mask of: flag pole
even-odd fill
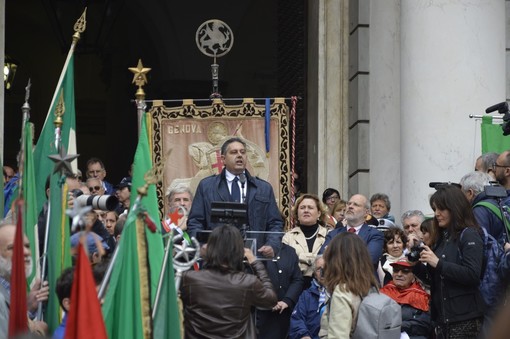
[[[138,131],[138,135],[140,135],[141,121],[146,111],[147,106],[145,99],[145,93],[143,87],[148,82],[147,78],[147,74],[152,68],[147,68],[143,66],[141,58],[138,61],[137,67],[132,67],[128,68],[134,75],[132,83],[135,83],[138,87],[138,88],[135,94],[137,111]]]
[[[60,92],[59,101],[55,110],[55,119],[53,123],[55,124],[55,148],[58,152],[61,138],[61,128],[63,124],[63,120],[62,117],[65,111],[63,90],[58,91],[62,85],[67,69],[74,52],[76,45],[80,39],[82,34],[86,28],[86,14],[87,8],[85,8],[82,14],[73,27],[75,32],[72,37],[72,43],[66,58],[64,66],[58,81],[57,86],[50,104],[48,113],[46,117],[46,120],[43,126],[43,130],[49,118],[56,99]],[[48,244],[49,238],[49,228],[51,212],[51,204],[49,200],[48,201],[47,217],[46,219],[44,245],[42,257],[41,280],[41,285],[46,277]],[[42,320],[42,302],[39,302],[36,318],[38,320]]]
[[[137,67],[132,67],[128,68],[134,75],[132,83],[136,84],[138,88],[135,94],[137,107],[138,131],[138,136],[140,136],[141,120],[146,109],[145,94],[143,87],[147,82],[146,74],[152,69],[148,68],[144,68],[141,59],[139,59]],[[110,280],[114,265],[117,259],[120,246],[122,242],[119,242],[116,247],[108,268],[102,281],[98,293],[98,297],[100,301],[104,296],[106,291],[106,287]],[[130,207],[130,211],[136,211],[140,203],[143,196],[147,195],[147,189],[140,191],[143,187],[138,188],[138,194],[134,204]],[[127,221],[125,225],[128,225]]]
[[[21,144],[19,156],[18,171],[19,175],[18,186],[18,198],[21,199],[23,198],[23,178],[25,158],[25,145],[26,125],[30,117],[30,106],[28,102],[30,95],[31,82],[30,77],[27,85],[25,88],[26,93],[25,94],[25,101],[21,108],[23,115],[22,121],[21,138]]]
[[[51,213],[51,203],[48,198],[48,205],[46,221],[45,229],[44,248],[42,256],[41,281],[41,285],[44,280],[46,276],[47,256],[48,245],[49,239],[49,229]],[[56,117],[54,122],[55,126],[55,144],[57,151],[59,148],[61,133],[61,127],[63,123],[62,115],[63,115],[65,111],[65,107],[63,101],[63,90],[59,99],[59,101],[55,113]],[[36,319],[38,320],[42,320],[42,302],[39,302],[38,307]]]
[[[161,290],[163,284],[164,278],[166,271],[168,259],[171,247],[172,243],[173,243],[172,232],[169,233],[169,238],[165,247],[165,253],[160,276],[157,289],[156,295],[152,312],[152,319],[154,320],[155,316],[156,316],[159,303],[160,296]]]
[[[82,14],[73,27],[75,32],[72,37],[72,43],[66,58],[63,69],[60,75],[55,92],[51,101],[44,125],[46,124],[49,116],[59,93],[59,89],[62,85],[68,65],[74,53],[77,44],[81,37],[81,33],[85,32],[86,26],[86,16],[87,8],[85,8]]]

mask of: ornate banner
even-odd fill
[[[248,170],[251,174],[268,181],[273,187],[278,205],[284,216],[288,218],[290,211],[290,181],[288,107],[283,98],[272,99],[270,109],[270,150],[266,154],[265,133],[265,104],[256,104],[253,99],[245,98],[241,104],[227,105],[220,99],[214,99],[212,105],[200,106],[192,100],[183,100],[182,105],[177,107],[166,107],[161,100],[155,100],[150,111],[152,129],[153,163],[164,163],[164,172],[163,183],[157,186],[160,211],[166,215],[168,209],[166,195],[169,190],[179,184],[187,185],[194,193],[201,179],[211,175],[220,173],[223,167],[220,155],[220,148],[224,140],[233,136],[241,137],[247,143]]]

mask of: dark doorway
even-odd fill
[[[35,125],[36,138],[41,129],[71,42],[74,23],[87,5],[87,28],[75,52],[75,89],[78,150],[80,154],[79,167],[83,172],[87,159],[94,156],[102,159],[108,172],[107,180],[116,184],[126,174],[132,161],[137,139],[136,110],[132,101],[136,88],[131,82],[133,77],[127,68],[136,66],[138,59],[142,59],[144,66],[152,68],[145,91],[148,99],[207,98],[211,92],[210,67],[212,59],[202,54],[195,45],[195,31],[201,23],[210,19],[221,19],[232,28],[235,38],[234,45],[230,53],[219,59],[220,71],[220,92],[225,97],[268,97],[297,95],[304,99],[298,103],[298,115],[296,158],[298,173],[304,177],[306,130],[304,123],[306,71],[306,1],[302,0],[233,0],[211,1],[204,0],[186,1],[101,0],[81,1],[46,0],[6,0],[6,53],[20,62],[13,88],[5,95],[5,130],[4,163],[14,165],[19,146],[21,123],[21,106],[24,100],[24,88],[30,77],[33,85],[30,98],[31,120]]]

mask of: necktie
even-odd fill
[[[239,180],[237,176],[236,176],[232,182],[231,191],[231,195],[232,201],[239,202],[240,202],[241,198],[240,191],[238,183]]]
[[[349,231],[347,232],[356,233],[356,229],[353,227],[349,227],[348,230]]]

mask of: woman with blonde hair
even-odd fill
[[[354,331],[356,325],[359,306],[362,298],[366,296],[373,287],[376,291],[378,283],[374,274],[372,263],[367,247],[360,237],[353,233],[347,232],[343,232],[334,237],[328,245],[324,254],[324,284],[328,292],[331,296],[327,315],[323,316],[321,323],[321,330],[320,337],[335,338],[349,338]],[[328,334],[324,337],[326,330]]]
[[[304,277],[304,283],[303,290],[307,289],[311,284],[313,273],[312,265],[316,256],[324,243],[327,233],[327,229],[323,224],[322,217],[327,214],[327,211],[317,195],[308,193],[300,196],[296,201],[292,211],[293,217],[297,222],[297,225],[283,236],[282,242],[294,248],[299,259],[299,265]]]

